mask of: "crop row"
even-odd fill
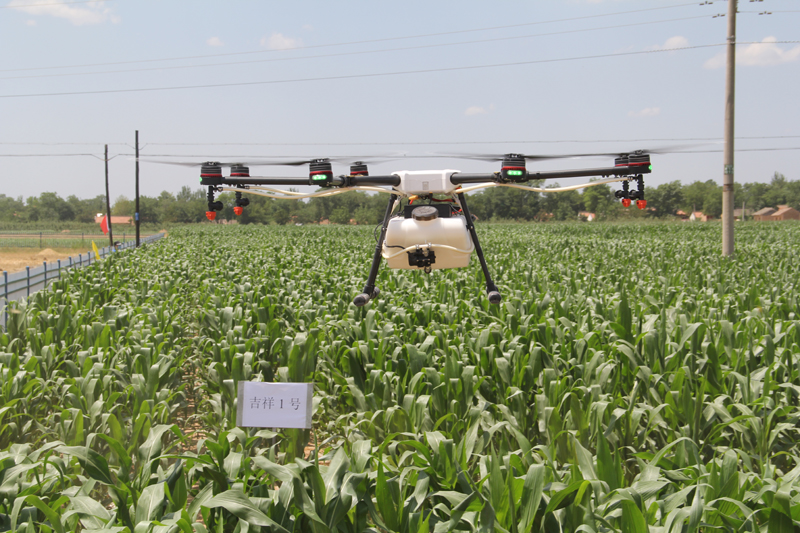
[[[0,528],[109,529],[136,531],[424,531],[790,531],[800,523],[800,451],[797,444],[800,347],[797,264],[791,252],[800,242],[800,227],[744,225],[739,232],[738,259],[719,258],[718,227],[668,225],[572,225],[480,227],[485,252],[505,299],[499,307],[487,304],[478,267],[425,274],[382,270],[378,282],[382,297],[361,309],[349,303],[363,283],[372,234],[360,228],[257,227],[184,229],[153,247],[116,255],[53,286],[12,311],[0,349]],[[315,381],[314,432],[235,428],[236,386],[242,380]]]

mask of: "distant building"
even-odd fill
[[[110,221],[112,225],[133,225],[133,218],[128,216],[111,216]],[[105,215],[100,215],[95,217],[95,222],[100,224]]]
[[[776,212],[776,209],[768,207],[766,207],[757,211],[752,215],[754,220],[759,221],[770,220],[771,215]]]
[[[589,222],[593,222],[596,218],[596,214],[591,212],[588,212],[582,211],[578,213],[579,218],[584,219]]]
[[[752,209],[744,209],[738,208],[740,209],[734,209],[734,219],[737,220],[742,220],[743,213],[745,217],[747,217],[752,218],[753,214],[754,214]]]
[[[772,214],[771,219],[775,221],[792,220],[800,220],[800,212],[799,212],[793,208],[786,205],[782,205],[778,207],[776,212]]]
[[[710,220],[714,220],[712,216],[705,215],[705,214],[699,211],[693,211],[689,217],[690,222],[691,221],[699,221],[706,222]]]
[[[787,205],[780,205],[776,208],[766,207],[758,211],[753,214],[753,219],[757,221],[773,221],[796,220],[800,220],[800,212]]]

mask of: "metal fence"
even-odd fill
[[[86,232],[64,233],[53,231],[42,231],[38,232],[24,231],[0,231],[0,247],[27,248],[27,247],[50,248],[76,248],[90,245],[91,241],[103,242],[108,240],[108,236],[101,233],[88,233]],[[127,238],[127,232],[122,232],[120,242],[125,242]],[[141,237],[149,237],[150,235]]]
[[[48,262],[43,262],[42,266],[31,268],[30,266],[20,272],[10,273],[3,271],[0,280],[0,296],[2,300],[0,312],[0,321],[4,328],[7,324],[6,306],[8,302],[20,300],[28,297],[32,294],[47,287],[48,282],[60,278],[62,272],[78,267],[88,266],[97,260],[93,251],[76,256],[71,256],[66,259]],[[119,244],[116,248],[106,247],[99,249],[101,259],[114,252],[135,247],[135,240]],[[154,242],[164,237],[163,232],[140,239],[142,244]]]

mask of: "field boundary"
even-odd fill
[[[89,265],[97,261],[94,251],[88,251],[87,253],[76,256],[71,256],[66,259],[48,262],[43,262],[41,266],[33,267],[28,266],[25,270],[13,273],[3,271],[0,280],[0,297],[2,301],[0,311],[0,321],[5,329],[7,322],[6,307],[9,302],[21,300],[28,297],[32,294],[47,287],[48,282],[60,278],[62,272]],[[116,251],[120,251],[136,247],[135,241],[129,241],[120,244],[115,247],[108,246],[98,249],[101,259]],[[140,239],[142,244],[155,242],[165,237],[163,232]]]
[[[91,241],[103,242],[109,238],[101,232],[86,232],[66,233],[55,230],[32,231],[28,230],[9,230],[0,232],[0,248],[44,248],[48,247],[63,248],[90,246]],[[125,242],[127,238],[133,236],[135,232],[123,231],[121,241]]]

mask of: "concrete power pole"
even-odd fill
[[[726,75],[724,150],[724,162],[722,214],[722,256],[731,256],[734,252],[734,218],[733,214],[734,202],[734,114],[735,92],[735,57],[737,0],[728,0],[727,60]]]
[[[137,129],[135,132],[135,192],[135,244],[137,248],[140,246],[140,215],[139,208],[140,210],[139,177],[139,133]]]
[[[109,186],[108,153],[108,146],[106,143],[105,148],[105,180],[106,202],[106,219],[109,238],[109,246],[114,250],[113,232],[111,219],[110,198]]]

